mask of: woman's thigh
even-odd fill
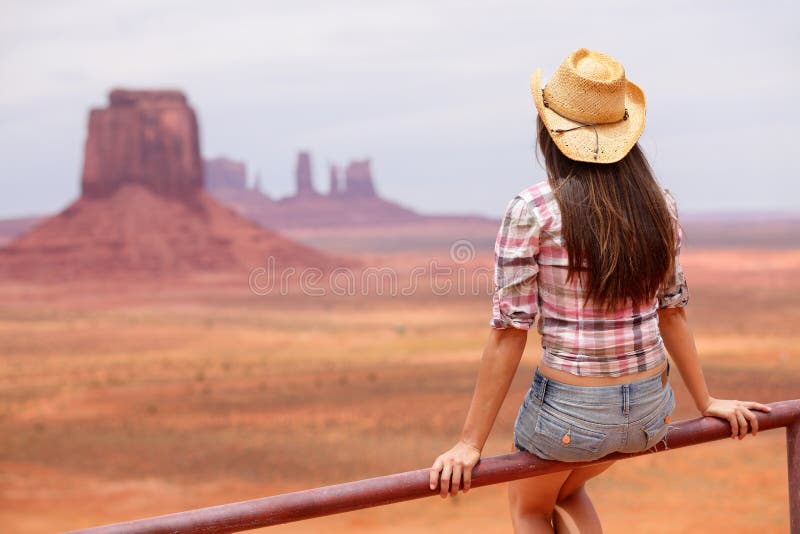
[[[570,496],[578,490],[588,481],[610,468],[614,461],[610,461],[569,470],[567,470],[511,481],[508,489],[510,504],[517,512],[537,512],[545,514],[552,510],[556,503]],[[519,450],[515,443],[511,450]]]
[[[566,470],[512,481],[508,482],[508,490],[509,504],[512,514],[539,514],[543,516],[549,516],[552,512],[562,487],[571,474],[573,470]],[[518,448],[514,444],[513,449]]]
[[[569,497],[582,488],[587,481],[603,473],[613,465],[616,461],[609,461],[601,463],[588,465],[588,466],[571,470],[570,474],[560,488],[557,498],[557,502],[561,501]]]

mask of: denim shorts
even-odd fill
[[[517,450],[530,452],[543,459],[568,462],[575,461],[592,461],[616,451],[637,452],[652,448],[666,438],[670,417],[675,407],[674,394],[669,382],[669,361],[666,370],[660,374],[627,384],[604,386],[580,386],[563,383],[541,375],[537,366],[532,384],[519,410],[514,427],[514,440]]]

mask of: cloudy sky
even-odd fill
[[[683,212],[800,211],[799,121],[798,8],[790,2],[621,2],[381,1],[289,2],[107,1],[1,1],[0,34],[0,217],[54,212],[77,197],[89,108],[104,105],[111,87],[184,89],[199,115],[204,156],[226,155],[246,162],[251,177],[258,169],[266,192],[279,197],[292,193],[294,157],[299,149],[311,150],[317,188],[327,189],[327,165],[370,156],[379,193],[424,212],[500,214],[513,194],[546,176],[533,155],[535,110],[529,94],[529,75],[541,66],[545,82],[569,52],[581,46],[606,52],[624,64],[627,77],[644,88],[648,99],[647,122],[641,141],[661,183],[673,190]]]

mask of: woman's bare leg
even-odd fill
[[[509,482],[508,487],[509,504],[513,527],[516,534],[526,534],[553,533],[553,511],[557,501],[557,497],[564,483],[570,475],[571,471],[568,470]]]
[[[557,497],[554,513],[553,523],[558,534],[602,534],[602,529],[600,519],[585,488],[585,482],[608,469],[614,461],[572,470],[570,475],[565,481]]]

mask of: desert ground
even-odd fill
[[[437,295],[422,284],[411,294],[353,294],[347,295],[255,294],[243,280],[230,286],[118,285],[100,292],[78,287],[0,285],[0,531],[25,534],[61,531],[261,497],[425,467],[456,441],[467,409],[488,328],[491,296],[468,291]],[[726,440],[620,461],[587,485],[607,532],[687,533],[703,532],[780,533],[788,531],[788,495],[784,430],[779,428],[740,440]],[[692,297],[687,308],[712,396],[771,402],[800,396],[800,250],[686,249],[682,259]],[[497,484],[442,501],[439,496],[274,527],[270,532],[511,532],[504,485]],[[520,368],[484,452],[484,457],[511,452],[512,424],[538,361],[539,338],[532,330]],[[671,378],[677,401],[674,421],[700,416],[676,371]],[[375,254],[369,260],[407,274],[426,254]],[[480,255],[469,266],[489,265],[492,259]]]

